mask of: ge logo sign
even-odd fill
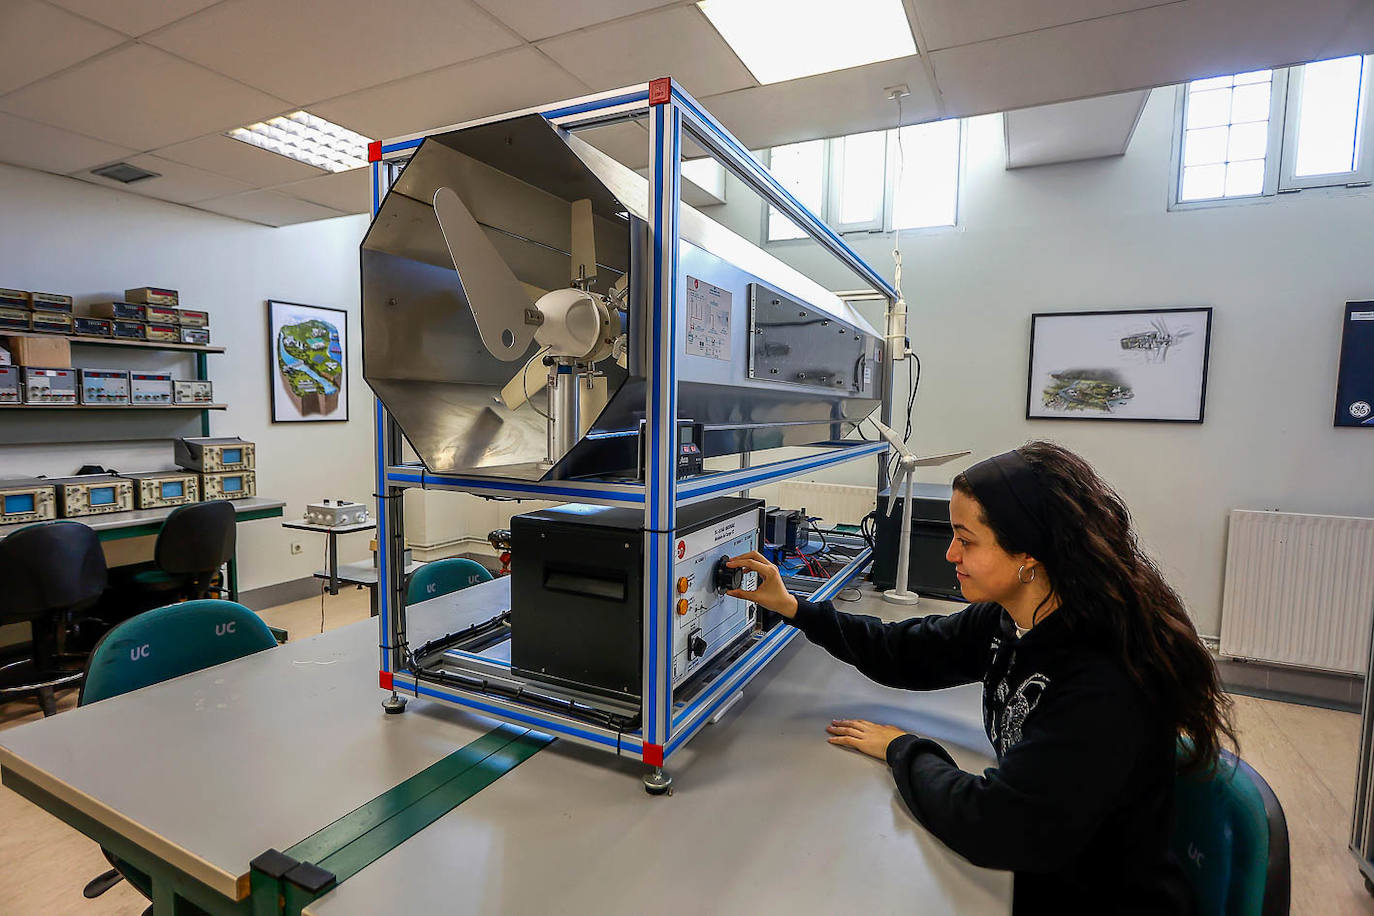
[[[232,621],[215,626],[215,630],[216,636],[223,636],[227,634],[234,634],[236,627],[236,622]]]
[[[151,652],[149,643],[130,649],[130,657],[132,661],[137,661],[148,658]]]
[[[1371,406],[1369,402],[1361,400],[1353,403],[1348,408],[1351,416],[1356,419],[1364,419],[1371,415]]]

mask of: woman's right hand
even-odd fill
[[[797,610],[797,600],[785,587],[779,569],[756,550],[728,559],[726,566],[732,568],[742,568],[756,573],[758,582],[753,590],[738,589],[727,591],[727,595],[749,601],[789,619],[793,618]]]

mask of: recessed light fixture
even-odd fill
[[[112,180],[127,184],[151,178],[161,177],[160,174],[138,167],[126,162],[117,162],[91,170],[92,174]]]
[[[917,50],[901,0],[699,0],[697,5],[760,83],[769,84],[916,54]]]
[[[341,172],[366,166],[369,138],[304,111],[295,112],[229,131],[226,136],[319,168],[331,172]]]

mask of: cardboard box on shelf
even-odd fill
[[[71,367],[71,354],[69,341],[62,337],[9,337],[4,339],[4,345],[11,352],[14,364],[22,366],[55,367]]]

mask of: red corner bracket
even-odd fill
[[[663,765],[664,755],[664,748],[659,745],[645,743],[643,746],[642,756],[643,762],[649,765],[660,767]]]
[[[671,79],[666,77],[653,80],[649,83],[648,98],[648,104],[652,106],[654,105],[665,104],[669,102],[671,98]]]
[[[383,671],[379,671],[379,685],[381,689],[388,690],[394,690],[394,681],[392,672]]]
[[[371,141],[368,145],[367,149],[368,163],[381,161],[382,155],[382,145],[381,141]]]

